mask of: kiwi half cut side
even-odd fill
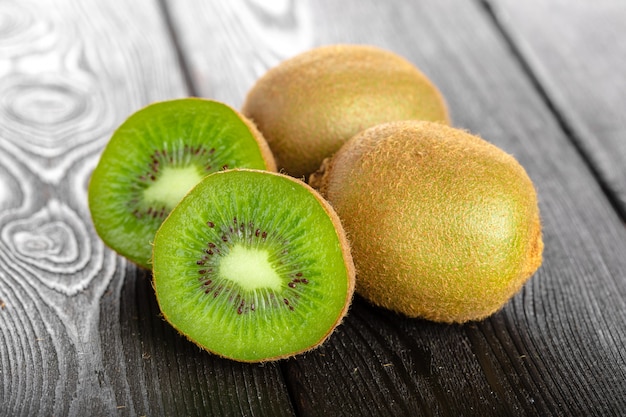
[[[205,176],[216,171],[236,167],[270,170],[276,170],[274,159],[263,137],[249,120],[227,105],[216,101],[196,98],[185,98],[151,104],[130,116],[114,133],[104,150],[91,178],[88,191],[88,201],[94,225],[98,234],[107,245],[141,267],[149,269],[154,235],[164,219],[186,193]]]
[[[161,312],[167,321],[190,340],[206,350],[220,356],[243,362],[258,362],[289,357],[320,345],[340,322],[348,310],[355,287],[355,272],[347,241],[339,220],[332,208],[316,191],[301,181],[282,174],[256,170],[234,169],[212,174],[206,177],[186,195],[163,223],[156,234],[153,251],[153,282]]]

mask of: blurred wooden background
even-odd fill
[[[209,416],[606,416],[626,413],[626,67],[626,3],[622,0],[393,0],[383,1],[197,0],[0,0],[0,416]],[[455,125],[476,133],[517,157],[537,185],[544,226],[545,256],[544,266],[502,311],[482,322],[451,326],[404,318],[373,307],[357,297],[347,319],[324,347],[293,359],[267,364],[240,364],[209,355],[182,339],[159,316],[148,274],[106,249],[93,230],[86,203],[86,186],[101,151],[113,130],[132,112],[153,101],[193,95],[217,99],[238,107],[254,81],[277,62],[317,45],[341,42],[374,44],[406,56],[435,82],[447,99]]]

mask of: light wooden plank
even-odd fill
[[[517,1],[513,0],[495,1],[488,0],[489,4],[503,29],[511,39],[522,58],[531,69],[568,129],[587,157],[620,211],[622,218],[626,218],[626,118],[623,113],[626,106],[626,61],[626,48],[624,28],[626,24],[626,3],[618,0],[581,1],[560,0],[552,1]]]
[[[452,112],[454,124],[478,134],[517,157],[538,187],[546,245],[544,267],[502,312],[483,322],[459,326],[445,326],[403,318],[372,308],[358,299],[345,323],[323,348],[292,360],[284,366],[300,415],[400,415],[418,413],[429,415],[612,415],[626,408],[626,359],[622,353],[626,340],[626,258],[626,232],[604,193],[526,72],[480,2],[459,1],[406,2],[399,0],[384,2],[365,1],[279,2],[285,8],[268,10],[259,2],[185,2],[170,6],[192,77],[200,94],[240,104],[252,79],[279,60],[314,45],[343,42],[370,43],[391,49],[409,58],[427,73],[444,92]],[[233,36],[209,50],[201,43],[217,33],[228,33]],[[299,24],[283,25],[284,20]]]
[[[313,16],[310,2],[277,0],[266,2],[251,0],[244,0],[180,3],[165,0],[166,8],[170,9],[174,25],[184,51],[184,58],[189,67],[190,77],[196,91],[200,95],[223,101],[235,107],[240,107],[246,92],[258,78],[271,66],[290,56],[313,46]]]
[[[163,322],[156,305],[148,273],[137,270],[104,246],[94,232],[87,208],[86,186],[101,151],[113,131],[128,115],[150,102],[188,95],[159,4],[151,0],[132,1],[62,0],[47,1],[23,0],[0,2],[0,416],[147,415],[293,415],[279,366],[242,366],[198,351]]]

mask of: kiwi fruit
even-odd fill
[[[153,282],[159,306],[165,319],[182,334],[202,348],[217,355],[242,362],[258,362],[285,358],[316,347],[326,339],[348,311],[354,289],[355,272],[347,241],[339,220],[332,208],[317,192],[303,182],[283,174],[249,169],[234,169],[208,175],[185,196],[162,224],[156,234],[153,251]]]
[[[92,174],[88,188],[88,202],[95,229],[105,244],[141,267],[149,269],[154,235],[164,219],[186,193],[207,174],[223,169],[239,167],[256,169],[277,170],[273,156],[263,137],[249,120],[227,105],[216,101],[196,98],[186,98],[154,103],[138,111],[125,120],[113,134]]]
[[[323,159],[337,151],[344,142],[365,128],[389,121],[415,119],[449,123],[449,117],[443,97],[427,77],[406,59],[392,52],[377,47],[364,45],[331,45],[312,49],[285,61],[272,68],[257,81],[248,93],[242,108],[242,113],[252,119],[263,134],[274,154],[278,168],[293,176],[307,178],[309,174],[317,170]]]
[[[457,323],[483,319],[500,309],[541,265],[543,246],[537,196],[533,184],[522,166],[510,155],[486,141],[465,131],[440,124],[421,121],[389,122],[366,130],[351,139],[310,178],[310,184],[329,200],[341,219],[350,242],[357,273],[357,292],[372,303],[411,317],[418,317],[440,322]]]

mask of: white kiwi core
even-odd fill
[[[282,282],[280,276],[276,273],[269,260],[269,251],[250,248],[240,245],[235,245],[229,252],[220,262],[219,271],[220,276],[240,285],[243,289],[252,290],[263,288],[269,288],[275,290],[280,290]]]
[[[146,202],[151,203],[160,203],[170,210],[174,208],[192,187],[196,185],[203,178],[196,167],[192,165],[184,167],[171,167],[167,166],[162,168],[161,173],[154,183],[153,183],[142,192]]]

